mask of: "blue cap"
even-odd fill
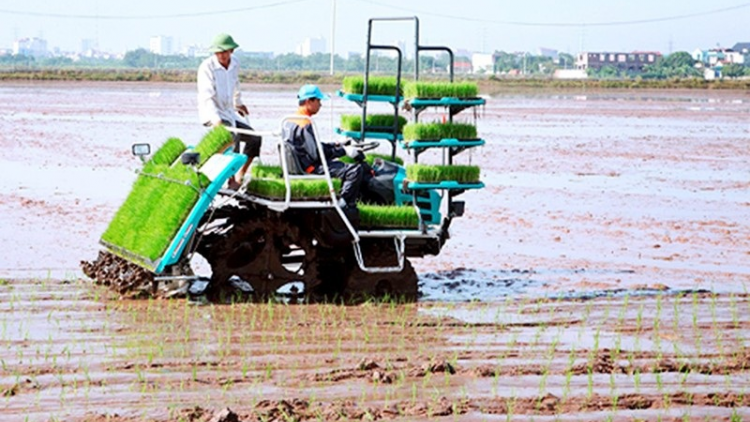
[[[312,98],[316,98],[322,100],[327,100],[331,97],[322,93],[318,86],[310,84],[302,86],[298,92],[297,96],[300,101],[305,100]]]

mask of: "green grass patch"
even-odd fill
[[[438,140],[447,138],[466,139],[477,139],[477,131],[476,126],[470,124],[460,123],[412,123],[405,126],[403,132],[403,136],[405,140]]]
[[[184,143],[179,138],[171,137],[155,152],[149,162],[155,164],[170,165],[185,151],[186,147]]]
[[[368,95],[373,95],[396,96],[396,77],[386,76],[370,76],[368,82]],[[355,94],[364,94],[364,76],[346,76],[342,81],[342,91],[346,93]],[[401,92],[403,92],[404,81],[402,79],[401,88]]]
[[[403,166],[403,159],[397,156],[396,155],[395,160],[392,160],[390,155],[373,153],[371,154],[368,153],[365,157],[365,162],[372,166],[375,159],[380,158],[386,161],[393,162],[399,165]],[[343,156],[338,159],[343,162],[353,164],[355,160],[347,156]]]
[[[479,166],[459,165],[435,165],[413,164],[406,167],[407,177],[410,181],[424,183],[437,183],[443,181],[456,181],[460,183],[474,183],[479,182],[480,170]]]
[[[368,132],[379,132],[392,133],[394,124],[394,114],[373,114],[366,117],[366,127]],[[341,115],[341,129],[348,131],[360,131],[361,127],[361,115]],[[408,120],[402,116],[398,116],[398,133],[401,133]]]
[[[407,98],[441,98],[445,97],[458,98],[473,98],[477,97],[479,92],[477,83],[473,82],[456,82],[452,83],[448,82],[420,81],[410,81],[404,88],[404,96]]]
[[[147,163],[136,180],[130,193],[102,236],[102,240],[153,261],[162,256],[199,197],[199,193],[194,187],[199,186],[199,181],[204,186],[210,182],[204,175],[198,175],[190,168],[180,164],[173,167],[165,164]]]
[[[390,205],[384,206],[359,203],[357,206],[359,210],[360,218],[360,226],[364,228],[417,228],[419,224],[419,217],[416,210],[413,206],[400,206]]]
[[[195,148],[193,151],[200,153],[200,161],[199,165],[203,165],[209,158],[215,154],[224,150],[228,147],[232,145],[233,141],[232,135],[225,127],[220,125],[211,129],[203,138]]]

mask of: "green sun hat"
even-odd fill
[[[215,37],[211,47],[210,46],[210,51],[214,53],[219,52],[235,49],[239,46],[233,39],[229,34],[222,33]]]

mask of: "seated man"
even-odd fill
[[[291,149],[303,172],[310,174],[323,174],[324,172],[316,143],[315,135],[309,118],[318,113],[321,107],[321,101],[329,99],[328,95],[324,95],[316,85],[303,85],[297,94],[299,105],[297,114],[305,117],[286,121],[282,134],[284,141]],[[342,206],[351,208],[356,207],[356,202],[360,193],[360,189],[363,179],[364,170],[361,164],[348,164],[336,159],[347,154],[347,150],[340,144],[322,143],[323,150],[330,174],[341,179],[343,183],[341,193],[343,201]]]

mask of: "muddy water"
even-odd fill
[[[748,347],[750,301],[747,295],[667,294],[579,300],[512,298],[496,303],[344,306],[251,304],[195,306],[183,301],[121,301],[87,282],[18,282],[0,285],[0,412],[5,420],[127,421],[206,420],[227,406],[244,421],[271,420],[286,413],[287,420],[553,420],[689,420],[749,418],[750,355]]]
[[[182,301],[120,301],[86,282],[77,281],[79,260],[95,257],[97,239],[129,189],[139,163],[128,154],[133,141],[158,144],[171,135],[195,144],[204,132],[196,123],[193,86],[172,84],[4,83],[0,88],[0,242],[0,414],[3,420],[207,420],[225,406],[239,413],[242,420],[369,420],[662,420],[748,419],[748,351],[750,258],[750,94],[742,92],[664,92],[495,94],[480,114],[479,129],[489,145],[458,160],[481,165],[487,189],[466,193],[467,214],[452,225],[453,236],[440,256],[415,261],[424,301],[412,306],[366,305],[356,307],[255,305],[193,307]],[[281,116],[294,109],[294,89],[247,86],[253,125],[273,129]],[[358,108],[336,98],[326,105],[338,113],[356,113]],[[332,116],[323,112],[318,121],[322,133],[330,133]],[[275,147],[267,141],[262,157],[272,161]],[[455,303],[475,299],[485,303]]]
[[[452,224],[452,238],[439,256],[415,260],[424,300],[476,299],[502,300],[506,295],[567,294],[658,289],[744,292],[750,277],[750,123],[750,95],[746,92],[663,91],[606,92],[600,93],[583,91],[571,93],[492,94],[487,106],[479,111],[478,131],[487,141],[486,147],[459,155],[458,162],[481,165],[485,189],[464,194],[467,213]],[[0,278],[36,277],[73,278],[79,275],[78,260],[95,258],[98,238],[130,188],[138,162],[128,153],[132,142],[149,142],[156,146],[172,135],[192,145],[205,133],[196,120],[194,86],[173,84],[6,83],[0,86],[0,172],[0,241],[3,245]],[[270,131],[295,107],[294,87],[245,86],[252,125]],[[341,113],[358,113],[358,107],[334,96],[317,119],[321,133],[329,134]],[[275,145],[267,140],[263,148],[263,160],[275,161]],[[473,120],[473,115],[465,110],[456,120]],[[424,114],[422,120],[442,119],[442,114]],[[419,159],[437,162],[441,157],[425,154]],[[373,112],[388,112],[388,108],[373,106]]]

